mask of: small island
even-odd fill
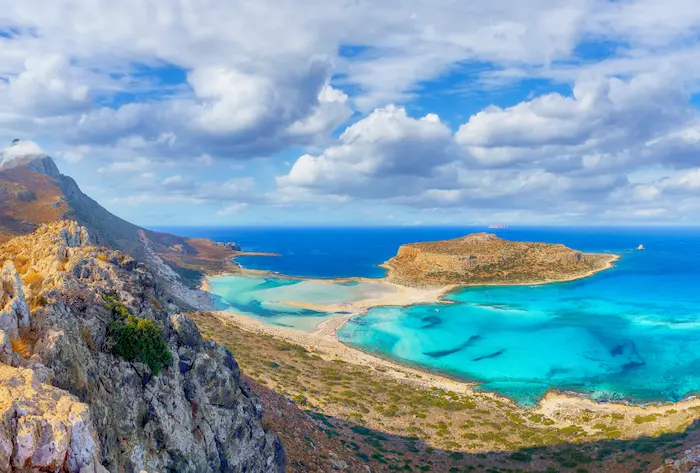
[[[382,265],[387,271],[387,281],[413,287],[423,287],[453,285],[467,286],[472,285],[530,285],[568,281],[585,277],[612,267],[612,263],[620,258],[616,255],[585,253],[557,244],[509,241],[488,233],[474,233],[458,239],[407,244],[400,247],[397,255]]]
[[[487,227],[490,229],[506,229],[510,227],[506,224],[500,223],[495,223],[497,224],[492,224]]]

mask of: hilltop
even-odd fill
[[[31,233],[42,224],[63,220],[73,220],[86,227],[97,244],[120,250],[142,261],[148,262],[159,276],[172,282],[183,280],[192,287],[197,283],[202,271],[236,271],[236,266],[229,260],[239,248],[234,244],[219,244],[207,239],[184,238],[175,235],[147,230],[115,216],[81,191],[78,185],[71,177],[61,174],[53,159],[46,155],[28,155],[0,164],[0,244],[15,236]]]
[[[409,286],[463,285],[525,285],[572,280],[588,276],[596,272],[609,268],[618,257],[610,254],[591,254],[571,249],[561,244],[538,243],[509,241],[488,233],[474,233],[458,239],[407,244],[400,247],[397,255],[382,265],[387,270],[387,280]]]

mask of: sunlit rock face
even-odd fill
[[[0,364],[0,471],[35,471],[108,472],[101,464],[101,453],[88,406],[67,392],[41,383],[32,370],[14,368]]]
[[[278,437],[262,428],[262,408],[242,379],[236,362],[229,350],[201,338],[196,326],[181,313],[183,307],[146,265],[121,252],[93,245],[93,240],[86,228],[68,220],[40,227],[35,233],[14,239],[0,247],[0,322],[3,330],[0,342],[2,369],[19,369],[37,393],[52,389],[81,408],[83,429],[64,423],[79,419],[62,402],[42,410],[60,421],[32,419],[3,434],[5,439],[26,438],[26,447],[16,461],[11,455],[0,458],[44,469],[70,469],[79,464],[103,465],[108,471],[167,471],[200,472],[212,471],[283,472],[286,458]],[[124,304],[130,313],[157,326],[172,356],[172,363],[156,375],[147,365],[115,356],[108,330],[116,315],[104,305],[105,293]],[[98,453],[89,464],[88,443],[86,432],[91,433]],[[75,457],[74,463],[56,464],[60,449],[66,462]],[[17,408],[7,405],[7,415],[16,417]],[[21,391],[12,391],[14,399],[25,399]],[[43,447],[53,443],[58,451]]]

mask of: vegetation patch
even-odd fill
[[[138,361],[147,365],[154,375],[158,375],[164,367],[172,365],[173,361],[172,355],[159,327],[155,325],[153,321],[132,315],[124,304],[116,300],[114,296],[103,294],[102,296],[106,307],[111,310],[115,318],[109,326],[108,337],[108,344],[111,348],[111,353],[128,361]]]

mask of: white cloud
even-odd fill
[[[45,154],[42,148],[36,143],[32,141],[15,140],[0,152],[0,166],[5,165],[18,158],[41,156]]]
[[[180,175],[174,175],[168,177],[163,180],[162,184],[167,190],[182,191],[190,190],[195,188],[195,182],[191,179],[184,178]]]
[[[419,119],[410,118],[402,107],[389,106],[372,112],[369,116],[348,127],[339,138],[338,142],[327,149],[319,156],[305,155],[300,157],[286,176],[278,177],[277,182],[282,187],[305,187],[335,194],[369,194],[384,195],[410,191],[410,185],[400,186],[395,180],[398,176],[405,181],[419,181],[438,172],[440,167],[454,159],[450,129],[435,114],[429,114]]]
[[[335,2],[312,0],[303,10],[292,0],[224,1],[91,0],[21,1],[0,0],[0,27],[14,32],[0,37],[0,124],[4,136],[31,136],[59,151],[58,156],[82,169],[98,168],[103,177],[130,174],[146,200],[161,192],[174,202],[190,192],[202,201],[248,202],[273,200],[277,202],[370,200],[416,206],[524,207],[563,214],[566,206],[576,215],[610,206],[650,206],[675,194],[684,210],[693,208],[688,200],[700,154],[700,119],[688,103],[689,94],[700,90],[700,12],[694,0],[633,0],[622,2],[587,0],[502,0],[483,2],[409,0]],[[485,109],[471,117],[456,134],[424,104],[407,101],[453,89],[470,92],[514,84],[522,78],[553,79],[561,87],[574,83],[571,95],[533,93],[529,100]],[[197,181],[197,172],[224,159],[264,157],[289,148],[302,149],[288,173],[276,180],[278,187],[271,195],[255,195],[256,187],[245,179],[209,186]],[[354,112],[363,115],[336,140],[337,128],[348,123]],[[627,177],[649,167],[655,169],[644,182]],[[419,111],[423,118],[411,118],[402,106]]]
[[[494,165],[525,160],[536,160],[557,158],[583,160],[587,168],[601,164],[608,156],[654,139],[686,122],[690,115],[687,96],[673,76],[649,73],[637,76],[627,82],[614,78],[600,78],[576,82],[571,98],[555,93],[541,96],[505,109],[490,107],[472,116],[466,124],[462,125],[456,135],[457,141],[468,150],[476,160],[485,165]]]
[[[700,136],[696,113],[688,106],[688,98],[674,76],[662,71],[657,74],[643,74],[628,80],[597,78],[584,80],[574,85],[572,97],[549,93],[507,108],[490,107],[472,116],[454,135],[433,114],[416,120],[397,107],[379,109],[346,130],[336,143],[317,156],[300,156],[288,174],[277,178],[279,190],[285,197],[308,201],[322,195],[337,196],[424,208],[528,209],[533,212],[585,215],[627,205],[633,206],[631,212],[640,217],[660,215],[647,210],[670,198],[669,192],[687,192],[695,178],[693,172],[664,182],[663,175],[691,165],[691,159],[682,160],[682,156],[698,155]],[[647,183],[631,182],[626,174],[655,166]]]
[[[227,206],[217,211],[217,215],[222,216],[226,216],[236,214],[241,212],[248,208],[248,203],[234,203]]]
[[[153,162],[147,158],[139,158],[129,161],[115,161],[104,167],[98,168],[98,173],[130,173],[146,171],[152,168]]]

